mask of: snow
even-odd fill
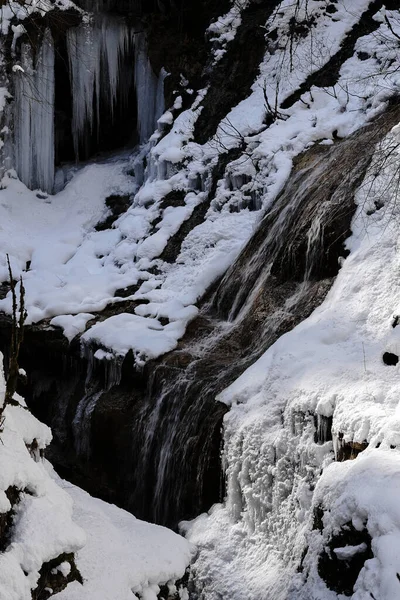
[[[374,557],[366,561],[355,587],[355,593],[351,596],[356,600],[361,600],[372,595],[377,598],[394,599],[400,596],[398,574],[398,562],[400,555],[399,537],[400,515],[398,504],[400,489],[400,456],[390,451],[376,449],[361,455],[354,461],[332,464],[325,472],[319,483],[315,493],[315,502],[322,502],[331,508],[324,519],[324,535],[313,532],[309,540],[314,551],[326,542],[327,535],[347,522],[366,524],[369,532],[373,539],[372,546]],[[310,567],[310,577],[301,598],[315,585],[318,578],[314,563]],[[342,561],[354,552],[363,551],[360,546],[335,549]],[[325,595],[313,593],[315,598],[325,598]]]
[[[164,326],[155,318],[150,319],[133,314],[122,314],[113,316],[102,322],[95,325],[81,337],[83,343],[96,341],[107,348],[112,348],[115,355],[124,356],[131,350],[135,352],[137,364],[141,365],[149,359],[154,358],[175,348],[178,340],[184,333],[186,322],[195,316],[198,312],[195,308],[187,310],[183,307],[178,312],[177,321]]]
[[[136,519],[130,514],[112,505],[91,497],[84,491],[66,482],[58,481],[65,491],[70,495],[74,502],[73,520],[86,531],[87,543],[77,555],[77,564],[84,580],[83,588],[79,583],[72,583],[58,597],[62,600],[103,600],[146,598],[148,600],[156,600],[160,585],[171,584],[182,578],[189,563],[193,549],[184,538],[163,527],[149,524]]]
[[[30,0],[21,2],[14,0],[9,0],[0,7],[0,17],[1,33],[6,36],[10,27],[10,22],[15,18],[21,21],[25,20],[32,14],[37,12],[41,17],[45,16],[47,12],[54,10],[55,7],[60,10],[68,10],[73,9],[77,11],[81,10],[70,0],[57,0],[54,2],[51,0]],[[20,36],[21,29],[21,25],[13,26],[13,32]],[[14,27],[17,31],[15,32]]]
[[[38,198],[7,174],[0,192],[1,245],[10,255],[15,276],[24,275],[29,323],[49,319],[53,325],[62,326],[69,340],[86,330],[88,317],[119,301],[117,290],[134,287],[133,299],[139,310],[94,326],[97,328],[85,333],[84,339],[118,355],[132,349],[139,363],[175,347],[206,289],[232,264],[290,175],[294,157],[314,143],[332,144],[335,135],[347,136],[385,108],[387,98],[400,87],[399,70],[384,67],[396,54],[397,43],[384,18],[385,13],[395,32],[399,27],[398,11],[381,11],[377,16],[377,31],[358,40],[354,55],[344,63],[337,83],[329,88],[313,88],[291,107],[280,111],[281,117],[266,129],[264,91],[271,104],[285,100],[307,77],[330,59],[369,3],[361,0],[348,7],[344,1],[337,4],[335,14],[326,13],[321,2],[309,1],[306,8],[284,1],[266,24],[266,31],[278,29],[278,42],[267,50],[251,94],[225,116],[212,140],[201,146],[190,139],[207,89],[198,92],[191,109],[176,114],[182,103],[183,88],[174,105],[158,120],[161,131],[165,123],[173,126],[167,135],[157,132],[142,151],[81,168],[59,170],[56,177],[58,190],[67,179],[65,190],[46,198]],[[161,83],[167,74],[163,71],[158,79],[149,67],[143,34],[132,34],[121,21],[111,19],[109,26],[93,19],[70,32],[70,53],[76,85],[75,104],[76,133],[82,132],[86,120],[91,124],[98,109],[90,100],[101,82],[99,62],[108,62],[110,114],[118,83],[118,59],[128,51],[134,36],[136,83],[142,141],[151,133],[161,113]],[[229,165],[217,188],[203,222],[187,234],[173,265],[160,258],[172,237],[200,204],[208,201],[211,170],[226,150],[245,143],[246,153]],[[107,215],[105,199],[112,194],[131,196],[132,205],[108,231],[95,231],[93,226]],[[229,13],[211,25],[209,33],[225,43],[224,33],[236,31],[242,17],[237,2]],[[285,42],[289,19],[300,21],[314,18],[314,26],[296,41],[296,51],[291,57]],[[90,44],[91,70],[73,54],[72,38],[81,45]],[[162,201],[170,192],[181,191],[184,206],[162,208]],[[180,304],[181,316],[177,320],[170,311],[172,298]],[[10,312],[11,300],[9,296],[0,303],[0,309]],[[158,305],[151,315],[144,314],[142,304]],[[126,324],[133,337],[120,336],[122,323]],[[7,279],[4,260],[0,260],[0,279]],[[160,326],[156,316],[163,316],[170,324]],[[362,49],[370,58],[361,60],[357,52]],[[147,152],[147,169],[141,165]],[[137,179],[128,175],[135,167]],[[24,144],[24,156],[30,144]]]
[[[183,577],[194,549],[184,538],[165,528],[140,521],[126,511],[89,496],[86,492],[58,478],[50,464],[37,457],[33,458],[27,448],[35,439],[42,450],[51,442],[51,433],[48,427],[40,423],[26,408],[23,399],[16,395],[20,406],[6,406],[0,446],[0,515],[12,509],[5,492],[12,485],[21,491],[21,499],[14,508],[12,535],[5,552],[0,552],[0,599],[5,600],[31,600],[31,590],[36,588],[40,570],[43,564],[66,553],[73,553],[85,584],[73,582],[59,595],[60,599],[113,600],[117,597],[121,599],[147,598],[147,600],[156,600],[160,585],[169,584],[172,589],[176,582]],[[64,561],[52,571],[67,577],[72,569],[70,563]],[[5,384],[2,370],[0,376],[0,402],[4,401]],[[181,587],[181,598],[185,592]]]
[[[220,17],[210,25],[207,31],[207,35],[212,45],[212,51],[214,59],[214,63],[218,62],[226,54],[228,43],[234,40],[237,30],[242,22],[241,13],[249,4],[249,0],[235,0],[232,4],[232,6],[228,13]]]
[[[294,158],[313,144],[332,145],[335,138],[349,135],[383,110],[400,85],[398,58],[399,11],[382,9],[376,16],[377,30],[358,39],[353,55],[344,62],[337,81],[326,87],[313,87],[285,110],[280,105],[334,55],[370,3],[366,0],[335,2],[335,13],[325,12],[326,3],[316,0],[300,3],[283,0],[265,26],[266,32],[277,31],[277,41],[268,40],[265,56],[250,95],[225,116],[212,140],[201,146],[193,141],[192,133],[207,89],[198,91],[191,109],[181,112],[183,94],[192,92],[184,79],[174,105],[162,115],[162,86],[166,73],[152,74],[142,36],[136,37],[136,80],[141,143],[147,139],[158,124],[160,128],[140,152],[58,174],[71,180],[62,192],[47,197],[30,191],[8,171],[0,195],[0,246],[10,255],[15,277],[23,274],[29,323],[49,319],[52,326],[62,327],[68,340],[83,332],[83,351],[91,350],[95,361],[122,357],[131,349],[138,365],[174,348],[198,310],[196,305],[206,290],[234,261],[290,176]],[[328,297],[312,316],[283,337],[218,398],[232,408],[224,421],[224,459],[227,481],[227,500],[191,523],[182,524],[189,539],[200,547],[192,570],[205,599],[331,600],[338,597],[321,579],[316,567],[318,555],[334,533],[348,521],[371,535],[373,556],[361,571],[352,598],[364,600],[371,591],[378,600],[392,600],[400,596],[397,576],[400,557],[398,366],[388,367],[382,361],[383,352],[400,353],[399,327],[392,327],[400,309],[398,238],[400,214],[396,198],[400,133],[396,127],[385,143],[357,197],[358,209],[348,247],[350,252]],[[67,484],[62,484],[75,503],[74,520],[87,531],[88,543],[77,555],[85,580],[85,598],[141,597],[154,600],[159,584],[180,578],[190,557],[189,545],[169,532],[153,528]],[[41,560],[62,547],[78,549],[84,542],[82,531],[71,524],[71,501],[46,479],[42,464],[34,463],[24,445],[36,437],[44,448],[51,434],[30,418],[24,408],[8,407],[0,454],[0,506],[9,509],[4,491],[10,485],[28,485],[34,496],[24,497],[16,547],[0,556],[0,583],[12,599],[28,598]],[[100,54],[108,65],[111,113],[117,85],[117,63],[128,42],[127,29],[116,24],[107,32],[100,27],[90,42],[97,49],[88,75],[71,50],[75,82],[80,81],[75,97],[76,132],[82,132],[84,120],[94,123],[93,89],[99,86]],[[203,222],[186,235],[173,265],[160,258],[170,239],[210,193],[211,172],[225,151],[245,145],[245,151],[222,175]],[[234,2],[230,11],[209,27],[215,61],[221,60],[241,22],[243,5]],[[133,287],[134,312],[115,315],[86,329],[90,320],[108,305],[121,302],[116,290]],[[108,215],[105,199],[112,194],[130,195],[131,207],[106,231],[96,231],[94,226]],[[370,444],[353,462],[334,463],[341,443]],[[33,530],[30,540],[23,535],[48,513],[51,496],[61,507],[59,519],[50,515],[48,532]],[[18,171],[27,184],[31,170],[30,144],[24,144]],[[333,442],[314,442],[316,416],[317,426],[326,432],[325,418],[332,417]],[[292,53],[288,33],[289,22],[309,23],[313,25],[296,39]],[[322,503],[325,509],[322,532],[312,530],[313,510]],[[358,545],[335,549],[340,560],[348,560],[365,547]],[[182,194],[182,206],[165,208],[161,202],[171,191]],[[67,600],[82,599],[82,588],[75,583],[61,595]],[[20,118],[22,139],[30,140],[30,115]],[[279,116],[266,128],[266,97]],[[17,81],[33,67],[28,56],[14,74]],[[11,14],[7,5],[1,8],[3,33],[7,31]],[[49,2],[31,4],[29,10],[49,10]],[[0,279],[8,279],[4,257],[0,257]],[[74,33],[83,47],[88,26]],[[10,296],[0,302],[0,309],[11,312]],[[309,547],[301,573],[297,572],[305,546]],[[7,91],[0,92],[0,107],[4,107]],[[41,49],[52,59],[49,44]],[[380,162],[383,151],[392,159]],[[23,574],[21,564],[28,568],[28,579]]]
[[[88,321],[95,318],[95,315],[88,313],[81,313],[77,315],[66,315],[55,317],[50,321],[50,325],[62,328],[64,335],[68,340],[70,342],[79,334],[85,331],[86,327]]]

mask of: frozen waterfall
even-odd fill
[[[166,73],[163,69],[158,77],[153,71],[148,56],[146,36],[142,31],[138,33],[124,19],[105,14],[97,14],[79,26],[69,29],[66,35],[71,91],[71,131],[76,161],[80,154],[88,155],[89,146],[99,140],[103,124],[114,124],[117,104],[123,104],[128,111],[136,112],[137,138],[140,143],[146,142],[157,126],[157,120],[164,110],[164,81]],[[55,100],[56,78],[60,77],[55,67],[55,48],[50,30],[46,30],[37,56],[29,43],[22,43],[20,53],[20,68],[15,70],[15,127],[16,169],[21,180],[31,189],[40,189],[51,194],[54,187],[55,157]],[[134,90],[137,105],[130,106],[130,90]]]
[[[153,72],[148,55],[146,37],[144,33],[139,33],[135,35],[135,82],[138,110],[138,130],[140,143],[144,143],[150,136],[157,127],[157,119],[161,116],[164,111],[164,81],[166,74],[163,68],[158,78]]]
[[[136,90],[138,131],[140,144],[145,142],[153,132],[164,109],[163,94],[164,73],[158,77],[154,74],[148,56],[145,33],[136,33],[128,27],[124,20],[104,15],[97,15],[92,22],[70,30],[67,38],[73,98],[73,134],[76,155],[79,156],[79,147],[85,136],[86,126],[92,131],[95,121],[100,128],[100,98],[104,98],[108,105],[111,120],[118,94],[127,99],[129,90],[133,77]],[[121,77],[121,61],[128,51],[134,55],[134,63],[130,77],[125,74]]]
[[[98,16],[91,22],[69,30],[67,34],[67,40],[72,91],[73,110],[72,131],[76,156],[79,157],[79,145],[84,141],[87,126],[92,133],[96,116],[97,127],[100,128],[100,100],[103,96],[108,104],[111,120],[121,83],[124,87],[129,86],[129,82],[125,78],[120,81],[120,73],[119,69],[121,58],[128,50],[130,45],[130,30],[124,21],[115,19]]]
[[[30,45],[23,43],[21,49],[21,64],[15,75],[15,125],[16,169],[21,180],[31,189],[39,188],[47,192],[52,192],[54,177],[54,133],[55,61],[54,46],[51,32],[47,28],[35,64],[32,57],[32,50]]]

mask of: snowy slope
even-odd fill
[[[129,513],[92,497],[82,490],[68,483],[57,480],[61,487],[72,497],[74,504],[73,520],[86,531],[87,539],[86,545],[77,554],[77,564],[84,581],[83,587],[77,582],[72,583],[57,597],[61,600],[113,600],[117,598],[121,600],[140,598],[147,600],[156,600],[161,585],[168,585],[170,594],[178,593],[180,599],[185,600],[187,593],[181,585],[175,586],[175,582],[183,577],[191,557],[191,548],[187,541],[166,528],[150,524],[136,519]]]

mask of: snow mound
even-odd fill
[[[7,406],[4,412],[4,427],[0,434],[0,594],[1,600],[31,600],[32,592],[38,585],[42,569],[51,560],[57,563],[50,573],[59,571],[64,578],[68,578],[72,568],[78,567],[83,583],[74,581],[56,596],[65,600],[108,600],[141,598],[147,600],[156,600],[162,585],[185,600],[187,594],[182,585],[176,587],[175,583],[184,576],[194,549],[184,538],[165,528],[140,521],[126,511],[91,497],[87,493],[57,477],[50,464],[37,454],[51,442],[51,433],[48,427],[42,424],[26,409],[24,401],[16,395],[20,406]],[[5,389],[4,376],[0,371],[0,398],[3,403]],[[3,530],[3,517],[8,517],[12,525]],[[65,560],[65,556],[75,554],[75,564]]]

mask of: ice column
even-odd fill
[[[157,119],[161,116],[164,111],[164,80],[166,76],[166,72],[163,68],[158,78],[154,73],[148,55],[146,37],[144,33],[139,33],[135,35],[135,83],[138,111],[137,115],[138,119],[138,130],[140,143],[146,142],[157,126]]]
[[[15,129],[16,167],[19,177],[29,188],[34,189],[38,188],[48,193],[52,193],[54,182],[54,106],[55,94],[54,47],[51,33],[48,28],[45,32],[41,46],[34,65],[32,48],[26,43],[22,44],[21,51],[21,70],[16,70],[15,81]]]

